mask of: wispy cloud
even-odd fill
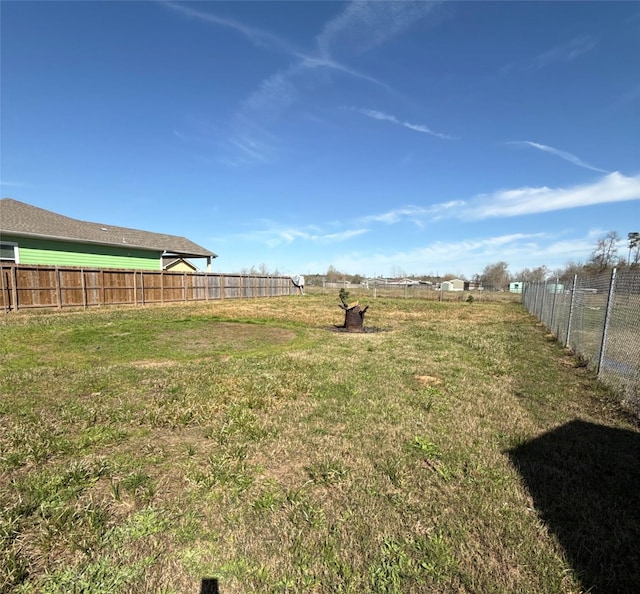
[[[422,223],[422,221],[430,214],[430,208],[427,208],[415,206],[407,206],[395,209],[380,214],[364,216],[361,220],[364,222],[375,222],[389,224],[395,224],[405,220]]]
[[[262,81],[258,89],[251,94],[242,104],[242,117],[246,118],[246,113],[251,112],[259,112],[268,117],[276,117],[284,110],[295,101],[298,96],[298,90],[292,80],[296,74],[300,72],[300,65],[290,67],[288,70],[275,73]]]
[[[30,184],[18,181],[2,180],[0,182],[0,186],[2,187],[13,188],[21,188],[30,187]]]
[[[422,227],[427,222],[433,222],[444,217],[447,214],[467,204],[463,201],[451,201],[449,202],[436,204],[425,207],[410,205],[395,209],[379,214],[365,216],[360,219],[362,222],[367,223],[373,222],[387,224],[395,224],[407,221]]]
[[[640,100],[640,83],[638,83],[628,91],[620,96],[617,100],[614,101],[611,107],[617,108],[636,102]]]
[[[597,44],[597,40],[593,37],[585,35],[579,37],[575,37],[568,42],[555,47],[540,54],[534,58],[530,65],[530,69],[541,69],[556,63],[569,63],[592,50]]]
[[[387,121],[397,125],[402,126],[411,130],[441,138],[450,140],[454,138],[442,133],[433,131],[427,126],[423,124],[416,124],[405,121],[399,120],[396,116],[387,114],[376,110],[368,109],[358,109],[357,111],[370,118],[381,121]]]
[[[362,53],[380,45],[407,30],[411,25],[427,16],[440,2],[420,1],[386,2],[374,2],[358,1],[350,2],[341,13],[327,23],[317,38],[317,44],[320,54],[324,56],[333,55],[337,52],[342,53]]]
[[[481,194],[466,200],[455,200],[423,206],[405,206],[382,213],[365,216],[358,220],[364,223],[397,224],[407,222],[421,226],[443,219],[478,220],[528,215],[594,205],[634,200],[640,200],[640,176],[628,177],[617,172],[613,172],[590,184],[578,185],[566,188],[528,187],[500,190],[490,194]]]
[[[325,68],[331,69],[348,75],[352,77],[367,81],[374,84],[389,89],[388,85],[372,76],[365,74],[338,62],[328,57],[308,56],[310,55],[299,54],[298,57],[302,59],[300,65],[306,69]]]
[[[266,31],[243,24],[233,19],[221,17],[209,12],[204,12],[190,8],[181,3],[167,2],[163,2],[164,5],[188,17],[211,24],[231,29],[239,33],[256,46],[278,51],[292,55],[296,55],[296,50],[284,40]]]
[[[590,165],[571,153],[554,148],[553,147],[530,141],[524,140],[522,141],[510,141],[505,144],[512,145],[529,146],[544,152],[550,153],[578,166],[587,169],[603,173],[610,173],[603,169]]]
[[[481,195],[470,201],[458,211],[459,217],[468,220],[478,220],[492,218],[500,218],[534,214],[601,204],[635,200],[640,200],[640,176],[628,177],[614,171],[593,183],[564,188],[530,187],[499,191],[489,195]]]
[[[535,56],[527,60],[515,61],[513,60],[503,65],[499,70],[499,75],[506,76],[513,72],[522,71],[534,71],[541,70],[556,64],[568,64],[591,51],[597,46],[598,40],[593,36],[583,35],[574,38],[565,43],[558,45]]]
[[[362,235],[368,232],[368,228],[362,228],[348,229],[340,231],[325,231],[317,226],[313,225],[301,227],[291,227],[284,226],[272,221],[263,221],[263,228],[238,235],[242,240],[260,243],[270,248],[275,248],[280,246],[292,244],[297,241],[328,245],[344,242],[348,240]]]
[[[227,145],[241,149],[240,158],[227,159],[228,162],[237,163],[248,160],[264,162],[268,160],[265,153],[256,150],[251,145],[264,144],[264,140],[256,133],[254,124],[247,126],[246,122],[258,122],[263,126],[277,121],[302,94],[315,87],[321,80],[324,85],[327,79],[321,79],[313,74],[317,71],[328,71],[362,80],[374,85],[390,88],[385,83],[366,73],[361,72],[347,65],[344,60],[351,55],[368,50],[381,44],[406,30],[411,24],[424,17],[440,2],[350,2],[341,12],[328,22],[315,40],[315,46],[309,51],[300,50],[287,41],[271,33],[234,20],[192,8],[179,3],[165,2],[166,6],[186,17],[235,31],[257,47],[284,54],[294,60],[287,67],[268,76],[260,82],[259,86],[239,107],[231,124],[233,137]],[[445,137],[423,125],[405,122],[401,124],[418,132]]]
[[[270,159],[270,154],[273,149],[256,137],[244,136],[239,135],[230,140],[230,144],[234,146],[245,158],[245,160],[252,160],[264,162],[268,162]]]
[[[326,52],[307,53],[297,48],[284,39],[264,30],[244,24],[233,19],[221,17],[213,13],[199,11],[180,4],[165,1],[165,5],[189,17],[208,23],[236,31],[257,47],[263,48],[282,53],[297,59],[297,67],[289,70],[289,74],[299,71],[300,67],[309,69],[322,68],[332,69],[378,84],[382,84],[374,78],[340,63],[334,59]]]

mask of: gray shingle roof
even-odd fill
[[[187,257],[217,257],[216,254],[183,237],[83,221],[71,218],[9,198],[2,198],[0,202],[0,234],[35,237],[76,242],[136,247],[137,248],[157,250]]]

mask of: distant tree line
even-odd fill
[[[245,276],[286,276],[277,269],[273,270],[269,270],[268,266],[264,263],[262,263],[257,267],[253,265],[249,268],[242,268],[238,273]]]
[[[344,282],[352,284],[359,284],[372,278],[357,274],[351,274],[340,271],[333,266],[329,266],[327,270],[324,274],[306,274],[305,278],[307,286],[322,286],[323,282],[330,283],[335,283]],[[447,273],[443,275],[433,274],[408,274],[400,267],[394,266],[389,277],[384,277],[381,275],[374,275],[378,279],[386,278],[397,279],[405,279],[418,282],[421,281],[437,284],[443,281],[460,277],[451,273]]]
[[[488,265],[478,277],[483,287],[496,290],[505,290],[511,282],[517,281],[528,282],[542,281],[557,278],[561,280],[572,279],[575,275],[588,276],[602,273],[615,268],[621,268],[640,269],[640,232],[629,232],[627,238],[627,256],[619,254],[622,239],[616,231],[611,231],[598,239],[587,262],[569,261],[562,268],[550,270],[544,265],[532,270],[526,268],[514,274],[509,273],[507,262],[500,262]]]
[[[482,287],[486,290],[507,290],[511,282],[534,282],[557,278],[563,280],[573,278],[576,274],[581,276],[599,274],[615,267],[622,268],[640,269],[640,232],[629,232],[627,237],[626,254],[619,254],[623,240],[616,231],[611,231],[597,240],[589,259],[585,262],[569,261],[561,268],[551,270],[544,265],[531,269],[527,268],[511,273],[507,262],[501,261],[487,265],[480,274],[476,274],[470,279],[462,278]],[[322,286],[323,282],[333,283],[344,282],[352,284],[359,284],[367,279],[361,274],[350,274],[340,271],[331,264],[325,273],[305,273],[305,282],[307,286]],[[460,277],[450,273],[440,274],[408,274],[397,265],[391,271],[391,278],[430,282],[436,285],[444,281]],[[257,267],[253,266],[249,269],[242,269],[240,274],[282,276],[277,269],[272,271],[263,263]]]

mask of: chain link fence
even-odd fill
[[[522,299],[525,308],[543,322],[564,345],[572,349],[588,366],[596,371],[600,379],[623,394],[626,402],[640,412],[640,270],[615,270],[598,275],[581,277],[576,276],[567,282],[558,279],[524,284]]]

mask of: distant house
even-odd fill
[[[0,199],[0,261],[35,265],[130,269],[143,270],[164,270],[166,262],[170,259],[186,262],[186,258],[206,259],[206,269],[210,270],[212,260],[216,254],[183,237],[83,221],[71,218],[9,198]]]
[[[524,284],[522,281],[515,281],[509,283],[509,291],[513,293],[522,293]]]
[[[175,272],[194,272],[198,271],[198,268],[188,260],[184,258],[172,256],[163,256],[162,260],[163,262],[163,270]]]
[[[441,291],[461,291],[465,290],[465,281],[458,279],[454,279],[450,280],[441,282]],[[468,282],[467,284],[467,291],[468,289]]]

